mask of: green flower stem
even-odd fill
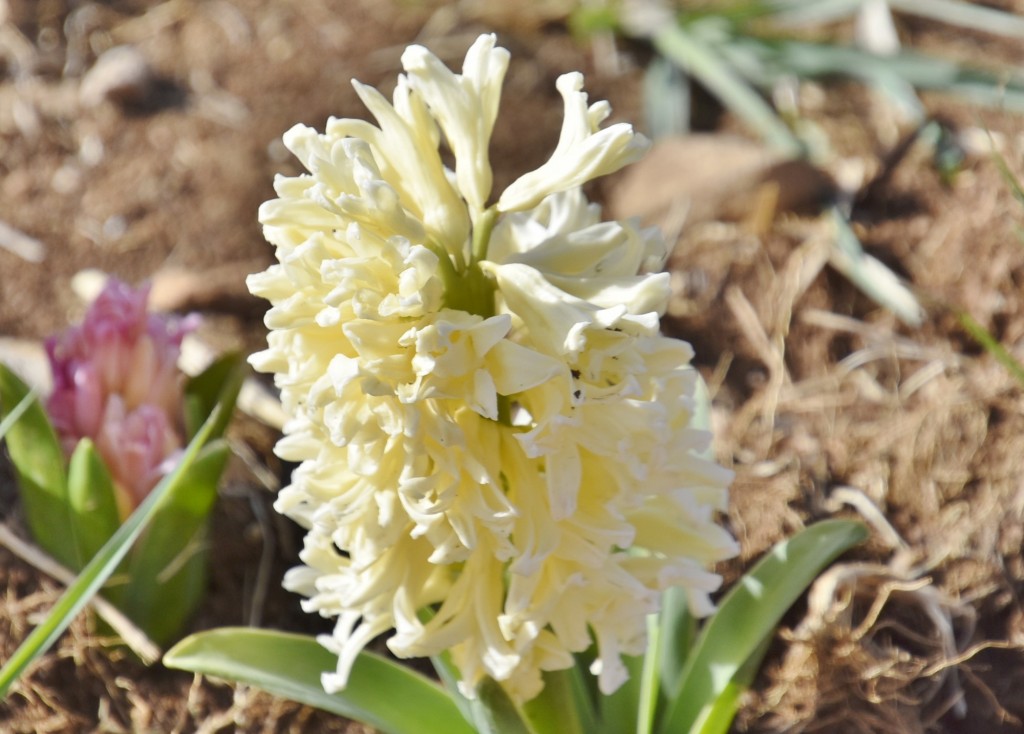
[[[444,305],[454,310],[458,310],[488,318],[496,314],[495,297],[495,285],[479,266],[480,261],[486,257],[491,235],[498,216],[496,208],[492,207],[483,212],[476,220],[473,231],[472,251],[468,265],[463,262],[460,255],[456,261],[452,260],[446,249],[435,244],[429,245],[438,257],[445,290]]]
[[[475,264],[486,258],[490,240],[498,215],[496,207],[492,206],[484,211],[474,225],[472,250],[471,257],[471,263]]]

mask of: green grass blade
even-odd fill
[[[85,567],[57,602],[43,621],[32,632],[0,670],[0,697],[5,697],[10,687],[34,660],[49,648],[116,569],[166,497],[180,486],[180,480],[195,460],[200,450],[206,442],[214,425],[220,421],[224,406],[219,405],[186,448],[180,461],[172,472],[164,477],[144,501]]]
[[[861,523],[842,520],[827,520],[807,528],[792,538],[779,543],[746,574],[723,598],[716,613],[705,623],[690,655],[678,686],[670,697],[671,703],[658,729],[661,734],[676,734],[693,731],[693,726],[706,715],[705,710],[712,709],[746,662],[772,634],[780,619],[822,570],[843,552],[867,537],[867,531]]]
[[[5,429],[5,439],[16,474],[26,519],[32,534],[41,547],[62,564],[73,569],[80,569],[84,562],[79,553],[73,520],[68,503],[64,453],[42,405],[35,399],[22,403],[32,394],[23,381],[5,365],[0,364],[0,410],[9,419],[17,408],[21,410],[20,416]]]
[[[997,150],[990,133],[989,138],[992,149],[992,157],[1004,181],[1010,190],[1018,204],[1024,205],[1024,188],[1018,178],[1010,168],[1004,156]]]
[[[5,414],[3,420],[0,420],[0,439],[1,441],[8,432],[28,409],[32,403],[36,400],[36,396],[32,391],[28,391],[8,413],[5,409]]]
[[[846,218],[837,208],[832,208],[832,216],[837,231],[830,253],[830,264],[867,296],[880,305],[890,310],[907,325],[915,327],[920,326],[924,319],[924,310],[912,292],[900,282],[899,278],[880,261],[865,252]]]
[[[803,144],[790,130],[769,104],[733,70],[727,61],[709,44],[704,42],[699,36],[675,23],[655,32],[651,40],[658,52],[678,64],[688,73],[700,82],[727,107],[754,129],[767,143],[784,155],[799,156],[805,153]]]
[[[1014,377],[1024,387],[1024,366],[983,326],[964,310],[954,310],[958,321],[964,330]]]
[[[424,676],[369,652],[361,653],[353,666],[346,689],[336,694],[325,693],[320,682],[320,673],[335,669],[337,658],[310,637],[276,631],[245,628],[223,628],[193,635],[180,642],[163,657],[165,666],[253,685],[276,695],[368,724],[388,734],[474,734],[454,703],[438,685]]]

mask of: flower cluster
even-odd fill
[[[114,479],[123,516],[144,499],[183,446],[182,409],[182,374],[176,365],[183,336],[195,326],[193,318],[178,319],[147,312],[148,285],[137,290],[116,279],[110,279],[87,313],[82,323],[46,341],[55,387],[47,403],[47,411],[68,456],[83,437],[92,439]]]
[[[306,596],[305,609],[338,619],[333,634],[320,641],[339,656],[337,671],[323,676],[327,690],[342,688],[357,653],[373,638],[392,629],[387,645],[398,657],[427,656],[450,650],[468,696],[489,675],[519,701],[532,699],[543,687],[542,671],[571,667],[573,654],[598,645],[593,671],[607,694],[628,677],[620,657],[644,652],[647,615],[657,611],[665,588],[684,587],[693,612],[707,615],[720,580],[708,567],[736,553],[735,541],[715,520],[726,504],[731,473],[705,458],[711,436],[692,424],[697,379],[688,344],[660,336],[658,322],[669,298],[664,243],[628,222],[603,222],[578,186],[639,158],[647,143],[625,123],[600,127],[611,111],[607,103],[588,104],[580,73],[565,74],[556,82],[566,110],[560,138],[550,159],[491,199],[492,175],[487,152],[509,55],[487,34],[473,44],[458,75],[420,46],[408,47],[392,101],[356,82],[357,93],[378,122],[331,118],[322,134],[299,124],[283,138],[309,174],[275,179],[277,197],[259,210],[266,237],[276,248],[278,263],[247,280],[252,293],[270,300],[268,348],[250,359],[259,370],[274,373],[290,420],[276,452],[299,465],[275,507],[307,528],[301,566],[288,573],[286,586]],[[454,171],[442,162],[442,140],[454,158]]]

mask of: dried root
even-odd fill
[[[809,593],[807,615],[797,628],[785,634],[789,647],[761,706],[773,731],[802,732],[862,732],[874,734],[927,732],[947,712],[962,718],[968,714],[963,679],[975,686],[984,686],[964,664],[983,648],[1006,645],[990,643],[968,646],[975,630],[976,614],[972,607],[941,592],[930,579],[882,565],[853,563],[834,566],[817,580]],[[1012,720],[1012,716],[1003,710],[1004,719]]]

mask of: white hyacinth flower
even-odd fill
[[[278,197],[259,210],[266,237],[276,248],[278,263],[247,280],[252,293],[270,300],[268,348],[250,359],[258,369],[273,373],[290,419],[276,453],[299,465],[274,506],[307,528],[301,566],[288,573],[285,586],[306,596],[304,609],[338,620],[322,644],[338,654],[337,670],[322,679],[327,691],[343,688],[356,655],[372,638],[392,630],[387,644],[398,657],[430,656],[449,650],[469,696],[486,677],[499,681],[517,702],[540,693],[544,672],[571,667],[574,654],[598,646],[593,671],[606,694],[627,680],[621,656],[640,654],[646,645],[646,616],[657,611],[665,588],[683,586],[695,614],[709,614],[720,579],[710,566],[737,553],[736,543],[715,519],[725,509],[731,473],[706,459],[711,436],[691,424],[697,383],[689,345],[660,336],[659,320],[669,298],[664,243],[627,222],[603,222],[578,187],[635,159],[647,144],[625,123],[599,129],[610,110],[605,103],[588,106],[578,73],[558,80],[567,113],[558,145],[550,160],[493,198],[487,152],[509,54],[487,34],[474,42],[459,76],[419,45],[407,49],[393,101],[356,85],[377,123],[331,119],[324,134],[298,125],[283,138],[309,173],[275,180]],[[442,141],[454,156],[454,172],[442,162]]]

